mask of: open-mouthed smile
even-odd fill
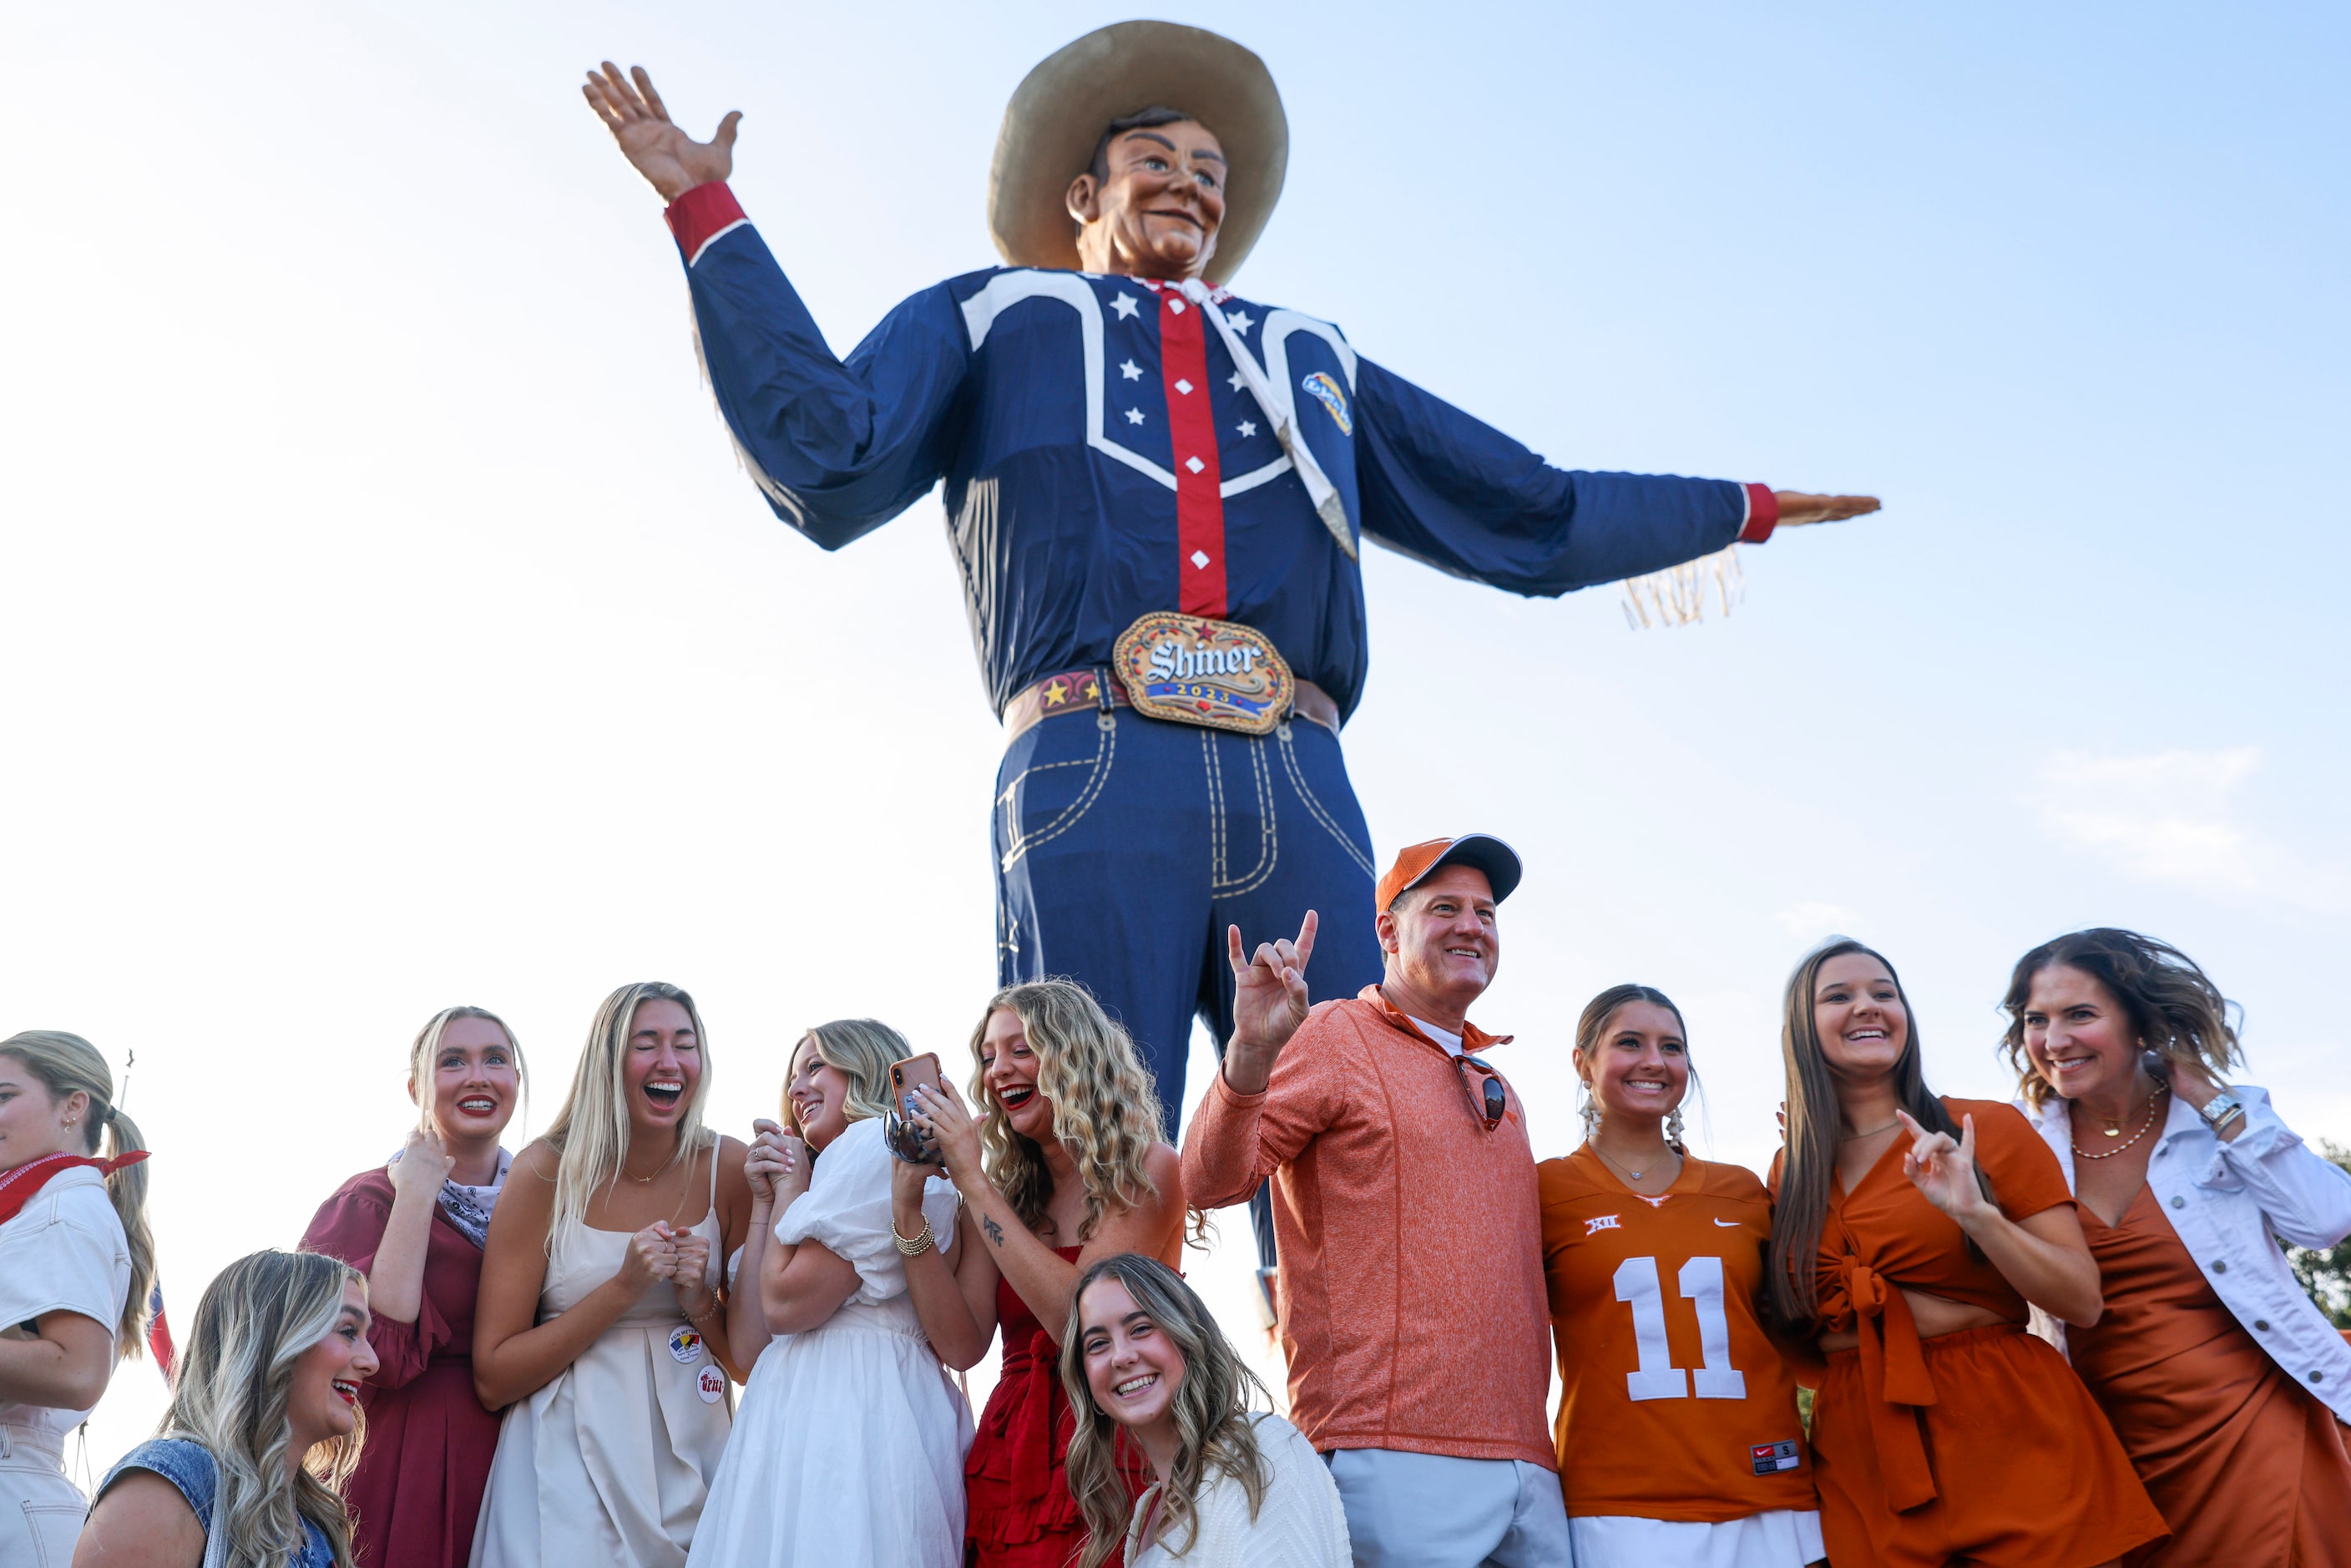
[[[456,1103],[456,1107],[462,1114],[475,1116],[485,1116],[494,1113],[497,1108],[497,1101],[486,1095],[469,1095],[459,1099]]]
[[[1009,1112],[1025,1104],[1035,1097],[1036,1090],[1032,1084],[1014,1084],[1001,1087],[997,1091],[997,1098],[1006,1111]]]
[[[347,1404],[357,1405],[360,1396],[360,1385],[355,1382],[336,1378],[331,1385],[334,1393]]]
[[[1131,1398],[1155,1386],[1159,1380],[1159,1374],[1154,1372],[1138,1375],[1113,1385],[1112,1392],[1120,1398]]]
[[[681,1078],[648,1079],[643,1085],[644,1093],[654,1104],[663,1108],[672,1108],[678,1104],[683,1096],[684,1086]]]

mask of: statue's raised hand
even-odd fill
[[[709,142],[696,141],[673,122],[646,70],[633,66],[626,75],[608,60],[589,72],[582,94],[611,131],[624,155],[667,203],[700,184],[728,179],[740,111],[727,112]]]

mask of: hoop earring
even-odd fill
[[[1677,1152],[1686,1154],[1683,1120],[1680,1107],[1677,1103],[1670,1112],[1667,1124],[1666,1132],[1667,1140]]]

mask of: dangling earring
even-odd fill
[[[1667,1141],[1677,1152],[1686,1154],[1683,1121],[1680,1107],[1677,1103],[1669,1113],[1666,1129]]]
[[[1601,1121],[1601,1113],[1587,1084],[1583,1086],[1582,1101],[1580,1111],[1586,1142],[1595,1142]]]

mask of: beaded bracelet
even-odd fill
[[[926,1217],[923,1228],[916,1237],[909,1239],[897,1233],[893,1220],[892,1227],[893,1240],[903,1256],[911,1259],[931,1249],[935,1245],[935,1236]]]

